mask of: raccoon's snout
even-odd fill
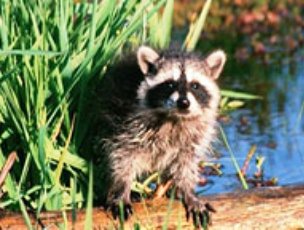
[[[177,108],[180,109],[184,110],[189,108],[190,106],[190,101],[185,97],[180,97],[177,101]]]

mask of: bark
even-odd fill
[[[295,186],[291,187],[279,187],[255,189],[250,191],[208,196],[202,198],[214,206],[217,211],[212,217],[212,222],[211,230],[216,229],[304,229],[304,186]],[[161,229],[166,222],[169,229],[186,229],[193,229],[192,223],[186,220],[184,209],[179,201],[171,201],[167,199],[156,199],[152,200],[147,200],[134,204],[134,214],[130,220],[125,224],[124,229],[134,229],[134,225],[138,223],[141,229]],[[60,225],[64,226],[63,216],[62,212],[45,212],[40,214],[40,223],[31,218],[36,229],[41,229],[43,225],[47,230],[58,229]],[[120,226],[119,222],[113,220],[110,213],[96,207],[93,211],[93,221],[94,229],[116,229]],[[0,229],[6,229],[17,230],[27,229],[21,214],[15,213],[9,213],[4,211],[0,212]],[[72,212],[66,212],[67,222],[67,229],[84,229],[85,221],[85,210],[77,210],[75,221],[72,221]]]

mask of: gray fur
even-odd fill
[[[108,97],[101,103],[107,114],[99,117],[101,124],[108,125],[114,123],[109,133],[102,135],[97,149],[104,165],[110,169],[99,179],[107,181],[106,188],[107,204],[116,206],[121,199],[126,204],[130,204],[130,194],[132,182],[144,174],[159,171],[164,180],[171,179],[184,198],[184,202],[189,209],[202,210],[204,205],[194,196],[194,190],[199,178],[198,162],[210,152],[211,144],[216,138],[216,121],[218,105],[220,97],[218,87],[214,81],[222,70],[225,60],[223,51],[218,51],[220,56],[218,61],[214,55],[210,61],[188,54],[183,55],[178,53],[171,54],[167,57],[161,54],[157,56],[155,51],[148,47],[138,49],[137,58],[138,64],[134,73],[142,72],[142,76],[136,78],[138,83],[134,90],[137,94],[136,98],[128,99],[122,92],[123,98],[111,94],[109,87],[104,90],[103,97]],[[207,105],[198,105],[186,115],[182,114],[171,105],[163,108],[148,108],[145,104],[145,95],[151,88],[163,81],[159,77],[166,79],[170,77],[174,69],[183,64],[185,73],[200,73],[190,77],[196,78],[202,76],[199,80],[207,89],[211,97]],[[148,63],[144,63],[152,59],[158,69],[155,76],[148,75]],[[116,107],[116,111],[123,111],[124,98],[129,110],[121,116],[119,112],[111,113],[111,108]],[[217,76],[208,76],[208,70],[213,71]],[[114,81],[110,74],[104,81]],[[214,64],[213,69],[206,69],[209,63]],[[127,76],[123,78],[133,80],[133,76]],[[120,103],[111,103],[111,101],[120,101]],[[122,87],[112,83],[116,88]],[[220,69],[215,69],[217,64]],[[149,54],[154,56],[149,58]],[[128,65],[132,67],[137,65]]]

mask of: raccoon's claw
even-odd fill
[[[214,207],[210,204],[209,203],[205,203],[205,207],[207,211],[208,210],[210,212],[216,213],[216,211]]]
[[[185,204],[186,212],[186,217],[188,221],[191,217],[195,227],[198,228],[202,227],[203,229],[207,229],[209,224],[210,226],[212,222],[211,219],[211,213],[214,212],[212,213],[216,212],[215,210],[209,203],[203,204],[199,201],[198,200],[196,201],[190,202],[187,204]]]
[[[133,213],[132,205],[129,203],[124,203],[118,204],[120,203],[115,203],[111,205],[111,211],[114,219],[116,219],[118,218],[122,220],[128,220],[129,218]]]

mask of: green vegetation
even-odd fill
[[[102,2],[84,3],[76,4],[72,1],[34,1],[29,1],[25,4],[22,0],[7,1],[1,0],[0,5],[1,40],[0,61],[0,144],[0,165],[2,166],[10,152],[17,151],[18,160],[7,177],[3,189],[4,195],[0,207],[21,210],[28,221],[26,208],[36,210],[38,215],[41,210],[68,209],[84,206],[87,196],[87,185],[86,180],[89,170],[89,163],[78,155],[78,150],[86,135],[89,120],[85,113],[87,88],[89,83],[99,77],[98,72],[105,71],[106,67],[125,46],[135,46],[142,42],[144,17],[149,19],[166,1],[121,1],[116,5],[116,1],[108,0]]]

